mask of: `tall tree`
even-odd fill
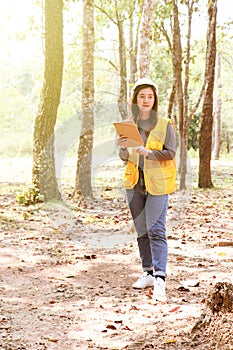
[[[166,58],[167,59],[168,54],[172,55],[173,49],[172,37],[169,30],[172,26],[165,26],[165,23],[171,22],[173,5],[171,1],[163,0],[161,1],[157,1],[156,8],[156,14],[155,27],[154,25],[155,31],[153,34],[155,38],[156,44],[164,42],[164,38],[167,43],[168,49],[165,48]],[[173,75],[172,82],[172,86],[169,98],[167,112],[167,116],[170,118],[174,117],[176,123],[176,115],[173,115],[174,105],[175,105],[176,91],[176,84],[175,69],[172,70]]]
[[[82,53],[82,113],[81,132],[79,142],[78,157],[77,162],[75,186],[75,191],[76,195],[87,197],[92,197],[91,175],[92,157],[94,126],[94,0],[85,0],[83,11],[83,30]]]
[[[122,12],[119,8],[119,4],[118,0],[115,0],[116,23],[118,28],[119,48],[118,52],[119,52],[120,75],[120,85],[118,101],[118,105],[119,109],[122,119],[126,119],[128,114],[127,109],[127,79],[126,58],[126,46],[125,42],[124,23],[124,18],[122,14]]]
[[[176,96],[177,107],[178,117],[178,127],[181,143],[180,147],[182,147],[181,152],[180,158],[183,159],[182,149],[184,151],[184,146],[182,141],[183,129],[184,102],[183,95],[182,71],[182,52],[181,35],[179,19],[179,14],[177,0],[172,0],[173,17],[172,38],[173,38],[172,45],[172,54],[173,76],[174,81],[173,84],[173,88],[175,88]],[[180,183],[180,190],[184,187],[183,181],[182,183],[182,187]]]
[[[219,52],[217,55],[217,97],[214,114],[214,137],[213,158],[215,159],[219,159],[220,152],[220,148],[221,128],[221,122],[222,92],[221,71],[221,55]]]
[[[186,186],[187,161],[188,137],[188,130],[190,121],[189,110],[189,80],[190,66],[191,36],[192,18],[193,12],[193,8],[195,0],[186,0],[185,4],[186,4],[188,12],[188,20],[186,40],[186,53],[184,63],[184,81],[183,96],[184,100],[183,121],[180,148],[180,189],[184,189]]]
[[[60,200],[61,196],[58,188],[56,176],[54,154],[54,129],[56,122],[58,106],[59,106],[62,85],[63,67],[63,0],[45,0],[45,53],[44,80],[37,114],[35,119],[33,141],[33,158],[32,179],[36,195],[37,194],[43,195],[45,200]]]
[[[201,123],[200,132],[199,155],[199,165],[198,186],[201,188],[209,188],[213,186],[211,176],[211,163],[212,141],[213,117],[213,98],[214,84],[215,72],[216,50],[216,28],[217,6],[217,0],[208,0],[208,19],[207,42],[206,56],[205,77],[205,83],[204,99],[202,108]]]
[[[178,125],[180,141],[179,143],[180,149],[180,182],[179,187],[181,190],[186,188],[187,159],[188,139],[188,132],[190,121],[197,109],[201,100],[203,93],[203,87],[202,87],[197,101],[193,109],[190,111],[189,100],[189,81],[190,71],[191,49],[191,37],[192,19],[196,0],[188,0],[184,1],[188,11],[187,22],[186,44],[185,51],[182,50],[181,37],[181,33],[179,19],[178,0],[172,0],[173,10],[173,31],[172,35],[173,39],[172,46],[173,79],[173,87],[169,102],[169,108],[168,112],[170,116],[174,92],[176,92],[176,97],[178,116]],[[184,55],[184,74],[183,71],[183,64],[182,59]]]
[[[129,87],[132,87],[135,83],[137,71],[137,55],[138,51],[139,35],[139,31],[141,19],[142,11],[142,6],[138,8],[137,15],[138,22],[136,24],[135,21],[135,12],[134,12],[136,9],[134,8],[134,11],[133,10],[130,15],[129,34],[129,83]],[[136,31],[135,29],[136,26]],[[135,31],[136,33],[133,32]]]
[[[130,31],[133,27],[133,21],[135,13],[135,9],[137,1],[114,0],[114,2],[105,1],[101,0],[99,5],[95,2],[95,7],[109,19],[117,27],[118,39],[118,50],[119,64],[117,67],[119,74],[119,85],[118,108],[122,119],[126,119],[128,115],[127,100],[128,100],[127,77],[127,50],[125,38],[125,28],[127,25],[127,20],[131,18]],[[133,32],[131,30],[130,36],[130,46],[129,51],[131,68],[130,69],[130,85],[134,81],[134,77],[132,75],[132,70],[135,75],[135,59],[137,51],[137,46],[133,47],[132,42],[132,38]],[[135,42],[137,45],[137,40]],[[140,13],[139,16],[140,19]]]
[[[140,37],[140,41],[139,62],[139,76],[140,78],[145,77],[150,78],[150,46],[151,38],[152,26],[155,15],[155,10],[156,0],[144,0],[141,26]]]

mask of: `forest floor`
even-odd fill
[[[7,173],[11,167],[1,166],[2,172],[0,180],[0,256],[1,262],[0,285],[0,349],[9,350],[35,350],[114,349],[177,349],[184,350],[233,349],[232,323],[233,313],[213,315],[212,320],[199,333],[193,332],[206,306],[207,294],[218,281],[232,282],[233,276],[233,200],[232,196],[233,162],[215,161],[213,175],[214,188],[206,190],[197,189],[194,178],[192,187],[185,193],[177,192],[170,196],[170,203],[168,213],[167,231],[169,251],[168,276],[166,284],[168,298],[166,303],[156,303],[151,299],[152,289],[134,290],[131,286],[141,272],[135,233],[132,227],[129,212],[122,192],[116,195],[113,183],[116,179],[114,174],[108,184],[104,181],[96,199],[91,201],[74,201],[70,195],[72,189],[67,186],[64,190],[67,199],[65,203],[49,203],[25,206],[17,204],[16,196],[26,188],[21,176],[26,167],[21,164],[22,169],[11,169],[11,176]],[[12,162],[12,168],[16,167],[16,162]]]

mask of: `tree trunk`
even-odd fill
[[[207,44],[206,58],[205,79],[206,84],[205,87],[204,98],[202,110],[200,133],[199,156],[199,171],[198,186],[201,188],[209,188],[213,186],[211,178],[211,163],[212,139],[213,117],[213,97],[214,83],[215,71],[216,49],[216,24],[217,4],[217,0],[213,0],[209,2],[208,9],[209,20],[208,21]]]
[[[137,58],[139,46],[139,36],[141,23],[143,8],[143,3],[139,4],[138,8],[134,8],[130,16],[130,23],[129,44],[129,65],[130,65],[129,69],[130,73],[129,78],[129,85],[130,89],[134,86],[138,69],[137,62]],[[135,31],[135,40],[134,37],[134,24],[135,14],[136,12],[137,20],[137,25]],[[131,96],[131,91],[130,91],[129,92],[129,100]]]
[[[173,114],[173,110],[175,99],[176,92],[175,79],[173,79],[173,83],[171,92],[169,98],[168,109],[168,113],[167,111],[168,118],[170,118],[171,119]]]
[[[134,48],[134,35],[133,37],[134,29],[134,18],[132,15],[130,18],[130,24],[129,43],[129,59],[130,69],[129,80],[129,84],[130,88],[132,88],[135,82],[135,78],[137,71],[137,57],[136,53],[137,53],[136,49],[136,45]]]
[[[120,87],[118,101],[118,105],[119,111],[123,120],[127,118],[128,114],[127,109],[127,80],[126,59],[126,49],[125,45],[124,28],[124,21],[119,14],[119,10],[117,9],[116,8],[117,16],[117,20],[119,39],[119,52],[120,74]]]
[[[232,283],[226,282],[218,282],[208,293],[206,297],[206,307],[199,318],[196,322],[191,331],[191,334],[198,340],[199,344],[205,344],[205,342],[209,340],[209,349],[217,349],[215,344],[218,344],[218,349],[227,349],[226,344],[229,345],[232,341],[231,334],[225,331],[224,323],[229,323],[229,330],[232,322],[233,302],[233,287]],[[211,340],[209,335],[211,334]]]
[[[189,77],[190,55],[191,29],[193,10],[194,0],[187,1],[186,5],[188,9],[188,24],[187,35],[186,54],[184,62],[185,71],[184,72],[184,88],[182,82],[182,57],[181,36],[179,20],[178,9],[177,1],[175,0],[173,2],[173,45],[172,49],[173,57],[173,75],[175,79],[175,85],[173,81],[173,84],[176,90],[177,99],[178,115],[179,128],[180,142],[180,165],[179,169],[180,175],[180,180],[179,189],[182,190],[186,188],[187,161],[188,137],[188,132],[190,120],[189,111]]]
[[[83,17],[83,35],[82,58],[82,114],[81,133],[79,143],[77,166],[76,170],[75,193],[76,195],[84,197],[92,197],[91,173],[93,144],[94,124],[94,0],[86,0],[84,4]]]
[[[214,126],[214,140],[213,157],[215,160],[219,159],[220,152],[220,148],[221,128],[221,103],[222,105],[221,97],[222,93],[221,74],[221,56],[218,52],[217,69],[217,85],[218,95],[216,103],[215,111],[214,116],[215,125]]]
[[[181,38],[178,11],[177,0],[172,0],[173,8],[173,30],[172,35],[173,39],[172,46],[172,53],[173,75],[174,80],[173,84],[175,87],[177,104],[178,120],[178,126],[180,138],[180,169],[181,174],[180,183],[180,189],[185,188],[185,171],[181,171],[181,169],[187,170],[182,168],[185,163],[185,159],[186,155],[185,150],[186,145],[183,142],[183,123],[184,117],[183,119],[184,113],[183,97],[182,74],[182,53]]]
[[[140,41],[139,65],[139,74],[140,78],[141,78],[145,77],[150,78],[150,45],[152,28],[152,24],[154,19],[155,13],[155,9],[156,1],[154,0],[153,0],[144,1],[143,7],[142,20],[141,26]]]
[[[217,312],[233,312],[233,286],[231,283],[227,282],[218,282],[210,292],[208,293],[206,301],[206,306],[209,307],[213,314]]]
[[[109,6],[101,2],[101,6],[95,5],[95,7],[99,9],[103,14],[107,16],[107,18],[117,26],[118,30],[118,41],[119,47],[118,51],[119,59],[120,84],[118,100],[118,107],[122,120],[126,119],[128,116],[127,99],[128,101],[127,90],[127,75],[126,54],[126,50],[124,30],[125,23],[124,20],[124,16],[122,13],[122,3],[117,0],[113,2],[109,2],[111,10],[107,11]]]
[[[178,14],[178,9],[177,5],[176,0],[173,0],[173,32],[172,59],[174,75],[176,90],[176,95],[178,114],[178,124],[179,132],[182,136],[183,124],[183,97],[182,74],[182,50],[181,43],[180,28]]]
[[[63,65],[63,1],[61,0],[45,0],[45,58],[44,79],[39,106],[34,126],[33,145],[33,160],[32,179],[35,192],[43,196],[45,200],[60,200],[61,196],[58,188],[55,169],[54,150],[54,129],[56,121],[58,108],[60,101],[62,83]]]

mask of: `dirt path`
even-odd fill
[[[207,211],[197,219],[197,197],[202,195],[193,195],[187,218],[177,222],[175,231],[174,208],[170,207],[169,216],[173,223],[173,230],[169,230],[169,264],[167,284],[168,302],[163,304],[153,302],[151,298],[151,290],[137,291],[130,286],[141,272],[136,243],[135,233],[128,232],[130,217],[124,203],[111,204],[103,210],[98,202],[75,211],[59,205],[46,205],[35,208],[17,206],[13,195],[2,196],[1,207],[1,282],[0,286],[1,300],[0,328],[1,332],[0,345],[2,349],[70,349],[192,349],[194,345],[189,333],[205,306],[206,291],[217,281],[232,279],[229,270],[233,260],[233,247],[216,246],[217,241],[229,238],[229,233],[233,228],[228,219],[232,212],[230,206],[228,213],[221,213],[221,224],[208,218]],[[195,215],[191,213],[193,204],[195,208]]]
[[[232,242],[233,222],[232,187],[209,191],[194,190],[187,198],[177,194],[171,196],[168,217],[168,233],[169,255],[167,286],[168,301],[162,304],[152,302],[150,289],[139,291],[132,289],[132,284],[141,272],[135,233],[130,231],[130,217],[124,198],[99,200],[89,203],[69,203],[73,209],[57,204],[50,204],[27,207],[18,205],[15,200],[16,193],[23,184],[3,182],[1,186],[0,219],[0,257],[1,261],[0,284],[0,349],[8,350],[81,349],[134,350],[155,349],[178,349],[182,350],[197,349],[233,349],[233,339],[225,336],[231,334],[232,315],[223,315],[215,320],[211,327],[198,336],[191,335],[191,331],[204,309],[207,292],[219,281],[232,281],[233,247],[228,245]]]

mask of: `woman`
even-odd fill
[[[137,234],[137,240],[142,266],[143,273],[133,285],[134,288],[141,289],[150,286],[154,287],[153,294],[154,299],[160,301],[166,301],[165,282],[167,274],[166,270],[168,253],[166,235],[166,217],[168,206],[168,194],[173,192],[175,188],[176,173],[175,156],[175,136],[170,119],[158,117],[158,93],[156,84],[146,77],[138,80],[132,90],[131,109],[131,119],[135,120],[145,145],[127,149],[127,138],[119,136],[117,141],[120,148],[119,154],[121,159],[127,163],[123,180],[126,191],[127,202],[132,216]]]

